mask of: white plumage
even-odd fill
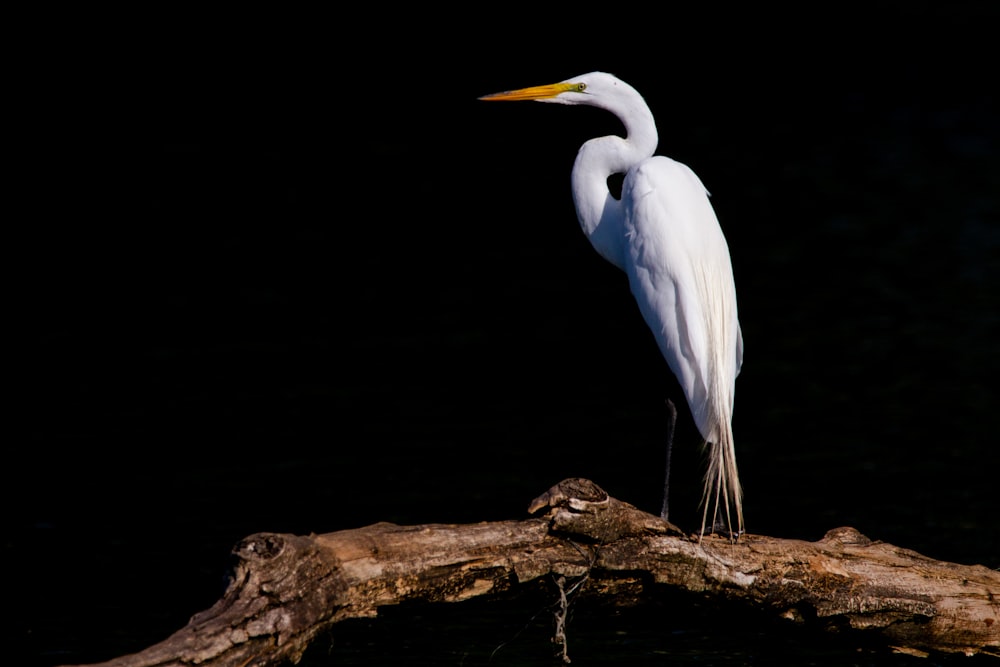
[[[736,295],[728,246],[702,182],[689,167],[664,156],[653,156],[658,140],[654,119],[645,101],[633,87],[609,74],[596,71],[557,83],[484,96],[485,100],[527,100],[598,107],[614,113],[623,123],[627,137],[607,136],[589,140],[580,147],[572,172],[572,192],[580,224],[597,252],[626,273],[635,300],[663,355],[681,385],[695,422],[707,448],[707,469],[704,482],[702,534],[711,508],[712,525],[724,518],[731,533],[743,533],[742,492],[738,476],[731,423],[736,379],[742,363],[743,347],[737,314]],[[608,190],[607,180],[610,175],[625,174],[620,201]]]

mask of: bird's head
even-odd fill
[[[592,72],[556,83],[513,90],[483,96],[477,99],[488,101],[521,101],[528,100],[573,105],[604,106],[604,102],[629,91],[635,95],[634,91],[629,85],[610,74],[602,72]]]

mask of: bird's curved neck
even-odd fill
[[[622,203],[611,194],[607,183],[608,177],[614,174],[625,173],[631,168],[654,154],[658,139],[652,114],[642,103],[640,108],[630,109],[628,114],[616,114],[620,117],[633,118],[633,122],[624,121],[627,137],[607,136],[592,139],[584,143],[579,150],[572,172],[572,187],[575,205],[581,227],[595,249],[607,260],[619,268],[624,267],[624,209]]]

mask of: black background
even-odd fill
[[[620,274],[596,255],[578,229],[569,190],[569,170],[580,142],[619,129],[614,118],[596,109],[478,102],[477,96],[601,69],[615,73],[643,92],[659,123],[660,151],[692,166],[710,190],[733,255],[746,353],[734,420],[750,532],[813,539],[841,524],[945,560],[998,566],[995,429],[998,314],[997,107],[990,41],[998,16],[983,3],[872,3],[762,12],[709,3],[698,10],[665,7],[655,16],[621,5],[594,17],[500,8],[471,14],[365,7],[356,12],[208,15],[191,12],[63,16],[31,24],[19,74],[15,188],[28,205],[11,213],[13,351],[16,430],[9,445],[6,555],[18,576],[13,644],[39,665],[108,659],[160,640],[220,596],[230,546],[255,531],[326,532],[387,520],[406,524],[519,518],[532,497],[564,477],[588,476],[622,499],[655,511],[662,479],[663,400],[676,390]],[[692,426],[681,423],[675,477],[678,519],[693,527],[699,472]]]

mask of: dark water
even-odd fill
[[[914,657],[891,653],[862,637],[845,641],[844,637],[788,627],[756,615],[752,610],[722,610],[685,597],[672,597],[634,610],[614,610],[581,602],[572,607],[565,645],[571,664],[711,664],[734,665],[757,664],[834,666],[839,665],[913,665]],[[329,645],[306,655],[304,665],[434,664],[548,666],[561,664],[561,647],[552,645],[553,625],[549,601],[537,601],[536,607],[522,600],[516,604],[473,605],[429,614],[406,608],[391,611],[378,621],[358,623],[333,638]],[[960,664],[956,659],[937,661],[930,659],[929,664]]]
[[[434,49],[419,32],[374,30],[369,43],[407,55],[390,70],[354,52],[342,58],[331,36],[182,26],[143,49],[146,33],[59,65],[65,104],[43,104],[31,164],[41,184],[16,289],[28,371],[15,385],[26,427],[11,439],[5,502],[11,522],[3,549],[16,580],[8,644],[37,666],[103,660],[159,642],[220,596],[231,545],[254,531],[327,532],[374,523],[466,522],[523,517],[529,500],[560,479],[583,475],[643,509],[659,507],[665,399],[676,391],[619,273],[593,253],[576,225],[567,177],[580,142],[617,129],[614,120],[594,109],[476,103],[475,96],[603,68],[617,73],[643,91],[660,124],[660,151],[691,165],[710,189],[733,255],[746,351],[734,422],[750,532],[814,540],[843,524],[935,558],[1000,567],[996,435],[1000,265],[998,113],[978,34],[996,16],[961,2],[945,13],[919,9],[880,22],[838,14],[836,37],[745,29],[740,21],[703,33],[736,46],[720,66],[702,55],[705,44],[670,27],[652,52],[538,50],[448,33]],[[573,664],[910,664],[865,645],[863,638],[818,636],[745,610],[715,609],[676,599],[622,613],[579,600],[569,629]],[[345,624],[306,657],[307,664],[553,664],[545,600],[445,609],[394,609],[378,620]],[[676,520],[693,526],[699,472],[692,425],[681,423],[674,474]],[[954,39],[948,49],[928,47],[927,32]],[[492,22],[467,35],[497,34]]]

